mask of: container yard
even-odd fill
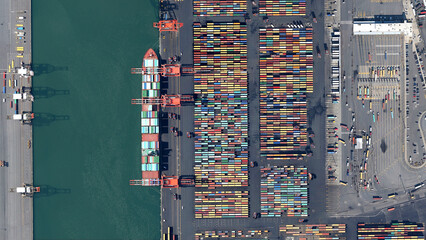
[[[282,167],[261,168],[261,217],[280,217],[284,215],[291,217],[308,217],[308,175],[307,168],[303,167],[286,166]]]
[[[393,222],[390,224],[370,224],[358,223],[358,240],[389,239],[424,239],[424,223],[404,222]]]
[[[278,16],[302,16],[306,15],[306,0],[259,0],[259,15]]]
[[[355,118],[341,119],[341,112],[327,112],[333,106],[338,106],[347,99],[348,90],[347,83],[358,84],[357,79],[352,80],[351,74],[365,74],[347,69],[349,55],[342,55],[352,35],[343,33],[337,23],[324,29],[325,7],[337,8],[345,4],[320,1],[262,0],[247,1],[231,0],[196,0],[192,1],[161,1],[160,23],[153,25],[160,28],[160,33],[158,53],[161,57],[160,64],[180,67],[183,74],[162,79],[162,94],[192,94],[194,101],[189,105],[171,109],[162,107],[162,116],[169,114],[167,121],[161,121],[162,156],[161,167],[162,232],[166,238],[193,239],[353,239],[358,221],[329,211],[345,204],[360,210],[367,204],[353,204],[364,195],[346,194],[346,189],[353,186],[352,175],[344,179],[339,178],[348,173],[346,169],[335,168],[325,160],[329,158],[335,163],[341,160],[339,154],[326,154],[327,150],[336,153],[345,147],[354,145],[351,126]],[[360,213],[362,221],[379,222],[400,213],[398,204],[391,202],[406,196],[400,191],[396,198],[379,200],[389,203],[383,210],[378,207],[368,215]],[[371,134],[358,135],[364,128],[353,129],[360,141],[359,148],[371,143]],[[355,166],[350,159],[345,167],[358,172],[361,165]],[[343,28],[350,28],[353,21],[347,20],[342,24]],[[328,179],[327,171],[335,184],[324,186]],[[394,52],[386,51],[389,61],[395,57]],[[333,138],[329,146],[326,138],[331,131]],[[373,158],[374,154],[371,148],[366,157]],[[166,229],[173,226],[173,233],[169,234]],[[368,162],[368,169],[372,169],[374,163]],[[388,43],[376,43],[378,48]],[[394,207],[394,212],[388,212],[388,207]],[[340,199],[351,197],[346,203]],[[422,209],[418,203],[414,203],[417,209]],[[360,158],[359,154],[353,153],[354,158]],[[378,172],[381,183],[385,181]],[[379,201],[369,197],[367,201]],[[380,113],[380,122],[385,117]],[[412,185],[406,184],[408,191]],[[329,95],[332,100],[328,106]],[[336,123],[328,128],[330,122]],[[357,111],[362,108],[351,108]]]
[[[260,28],[260,60],[259,64],[260,68],[260,124],[261,156],[265,157],[270,160],[284,160],[299,157],[305,155],[305,148],[307,145],[308,136],[307,131],[307,94],[313,92],[313,61],[312,28],[295,29],[293,28]]]
[[[247,239],[267,239],[271,231],[267,230],[219,230],[217,231],[205,231],[197,232],[195,235],[195,240],[211,240],[224,238],[225,239],[242,239],[240,238]]]
[[[287,237],[294,237],[294,239],[317,240],[346,240],[346,224],[307,224],[305,225],[290,225],[280,226],[280,233]]]
[[[193,0],[193,6],[194,16],[235,16],[235,17],[239,16],[243,16],[246,14],[247,6],[247,0]]]
[[[194,93],[202,97],[195,102],[194,118],[195,148],[195,165],[194,170],[196,177],[201,180],[196,187],[236,187],[248,185],[248,114],[247,81],[247,29],[246,24],[236,23],[207,23],[206,27],[194,22],[194,68],[195,72],[194,79]]]
[[[237,218],[248,217],[249,211],[249,198],[248,200],[249,192],[247,191],[195,191],[195,218]]]

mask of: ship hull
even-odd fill
[[[142,179],[150,179],[159,178],[159,137],[159,115],[160,105],[142,104],[141,119],[141,147],[142,159],[141,163],[142,173]],[[144,74],[142,77],[142,90],[141,92],[142,98],[155,98],[159,97],[160,89],[160,78],[159,74]],[[159,67],[159,63],[158,58],[153,49],[149,49],[146,53],[143,60],[143,69],[154,70]]]

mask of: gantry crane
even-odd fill
[[[36,193],[40,192],[40,187],[35,187],[30,184],[26,184],[24,183],[21,187],[11,188],[10,188],[9,192],[13,192],[20,193],[22,197],[33,197],[34,193]]]
[[[184,102],[191,102],[195,101],[193,95],[182,95],[178,94],[174,95],[169,95],[165,94],[167,95],[162,95],[161,98],[153,97],[148,97],[140,99],[132,99],[132,104],[139,104],[156,105],[160,105],[163,107],[180,107],[183,101]]]
[[[158,28],[160,32],[167,31],[174,32],[178,32],[179,28],[183,27],[183,23],[180,23],[176,20],[160,20],[159,22],[155,22],[153,23],[153,27]]]
[[[183,68],[181,64],[165,64],[160,67],[151,67],[133,68],[131,70],[131,74],[153,75],[161,74],[161,76],[166,77],[178,77],[182,75],[180,74],[191,74],[195,73],[192,67],[184,67]]]
[[[130,180],[130,185],[147,186],[160,186],[163,188],[171,188],[186,187],[190,187],[195,186],[195,182],[194,177],[188,177],[168,176],[163,176],[160,178],[148,179]]]

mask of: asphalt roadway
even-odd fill
[[[8,73],[6,77],[6,94],[1,94],[1,98],[6,100],[0,102],[0,160],[7,161],[7,167],[0,168],[0,240],[18,240],[33,239],[33,202],[31,198],[24,198],[16,193],[10,193],[8,189],[20,186],[24,183],[33,184],[33,163],[32,146],[28,147],[28,141],[32,141],[32,127],[29,125],[21,125],[20,121],[7,120],[7,116],[11,116],[15,111],[10,106],[13,91],[24,86],[31,86],[31,82]],[[16,46],[24,46],[24,56],[20,59],[26,63],[30,63],[31,57],[31,1],[25,0],[19,0],[15,1],[7,0],[0,0],[0,57],[0,73],[8,72],[8,66],[13,59],[15,63],[15,68],[20,65],[20,61],[17,57]],[[16,39],[16,24],[23,24],[25,29],[25,42]],[[32,103],[19,101],[19,111],[32,111]],[[17,80],[17,88],[8,87],[8,79],[12,80],[13,87],[13,78]],[[17,16],[25,16],[25,20],[18,22]],[[4,80],[1,76],[2,84]]]

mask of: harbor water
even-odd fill
[[[140,106],[130,104],[132,98],[140,98],[141,90],[141,76],[130,74],[130,67],[141,67],[143,55],[149,47],[158,50],[158,31],[152,27],[152,22],[157,20],[158,4],[155,0],[140,1],[136,0],[117,1],[109,0],[74,1],[56,0],[32,1],[33,66],[35,73],[33,84],[33,93],[35,97],[34,110],[36,117],[33,126],[34,144],[34,184],[41,187],[41,193],[34,197],[34,238],[46,240],[69,239],[89,240],[96,239],[160,239],[160,192],[158,188],[149,188],[129,186],[129,179],[141,179],[140,127]]]

